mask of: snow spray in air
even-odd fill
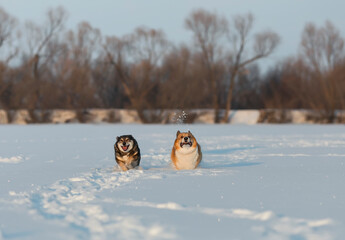
[[[187,119],[188,115],[185,111],[181,111],[183,112],[180,114],[174,113],[173,117],[172,118],[172,122],[178,124],[184,124],[185,120]]]

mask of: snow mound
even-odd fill
[[[4,163],[15,164],[19,163],[23,161],[23,158],[20,156],[15,156],[7,158],[0,157],[0,163]]]
[[[252,125],[257,123],[260,116],[260,111],[256,110],[242,110],[240,111],[234,110],[230,112],[230,121],[228,121],[232,124],[247,124]]]
[[[8,119],[6,111],[0,109],[0,124],[6,124],[8,123]],[[1,238],[1,231],[0,233],[0,240]]]

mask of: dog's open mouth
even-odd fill
[[[120,147],[124,150],[122,151],[127,151],[127,150],[129,146],[130,145],[125,146],[127,145],[123,145]]]
[[[181,149],[184,145],[189,145],[191,147],[192,146],[192,142],[181,142],[180,145]]]

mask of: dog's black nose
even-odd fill
[[[184,137],[184,141],[187,142],[188,141],[188,137]]]

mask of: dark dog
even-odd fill
[[[117,163],[121,168],[124,172],[125,171],[135,168],[139,166],[141,157],[140,152],[140,150],[137,142],[132,135],[123,135],[116,138],[118,139],[114,145],[115,153],[115,159]]]

